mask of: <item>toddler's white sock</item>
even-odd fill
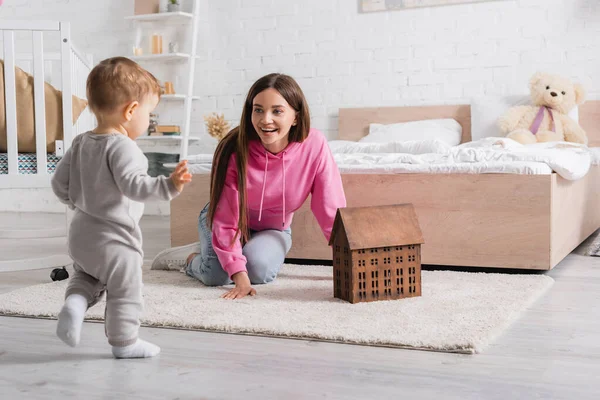
[[[140,339],[139,339],[133,344],[128,346],[120,347],[113,346],[112,351],[113,355],[117,358],[143,358],[154,357],[160,353],[160,347],[153,344]]]
[[[82,325],[85,313],[87,311],[88,305],[87,299],[83,296],[79,294],[70,294],[67,298],[58,316],[58,323],[56,332],[58,337],[65,343],[72,347],[76,347],[79,343]]]

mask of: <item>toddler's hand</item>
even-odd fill
[[[182,192],[184,185],[192,181],[192,176],[189,172],[187,165],[187,160],[181,160],[177,165],[174,171],[170,176],[172,182],[178,192]]]

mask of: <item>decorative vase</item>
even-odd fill
[[[151,38],[151,53],[154,54],[161,54],[163,53],[162,44],[162,36],[157,34],[153,34]]]
[[[180,10],[180,4],[174,4],[169,2],[167,6],[168,13],[169,12],[179,12]]]

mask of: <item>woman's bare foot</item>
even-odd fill
[[[192,253],[187,257],[186,261],[186,265],[189,265],[193,259],[194,259],[196,255],[201,254],[199,253]]]

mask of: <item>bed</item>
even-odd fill
[[[417,213],[425,242],[422,247],[422,264],[434,265],[548,270],[552,268],[600,226],[600,166],[592,165],[583,177],[573,180],[566,179],[555,172],[536,174],[472,173],[445,174],[435,173],[368,174],[341,173],[348,207],[412,203]],[[339,115],[339,140],[356,141],[367,134],[369,123],[377,122],[386,124],[409,121],[445,118],[454,118],[462,127],[462,143],[471,142],[471,110],[469,105],[341,109]],[[173,247],[197,241],[197,216],[202,206],[208,201],[210,176],[206,173],[194,174],[193,183],[171,203],[171,239]],[[302,208],[295,213],[292,225],[293,245],[287,258],[299,260],[331,260],[331,252],[309,208],[309,198]],[[600,101],[589,101],[579,108],[579,122],[588,134],[590,147],[600,146]]]

